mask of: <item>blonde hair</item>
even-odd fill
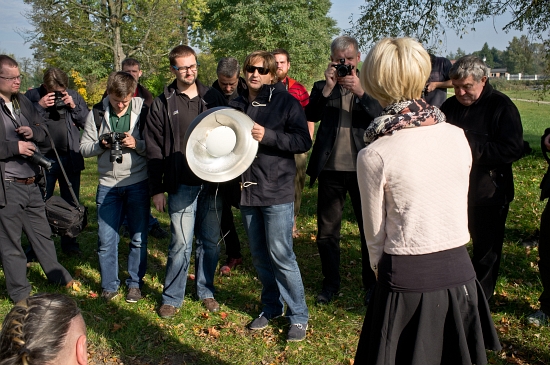
[[[405,37],[406,38],[385,38],[378,42],[369,52],[363,64],[360,75],[361,84],[366,93],[378,100],[391,104],[402,101],[420,98],[431,71],[431,64],[429,56],[420,43],[413,39]]]

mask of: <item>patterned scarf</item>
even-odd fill
[[[439,108],[429,104],[423,99],[417,99],[404,101],[389,105],[384,109],[379,117],[375,118],[366,130],[364,136],[364,140],[367,145],[373,142],[381,136],[387,134],[392,133],[401,129],[413,127],[434,125],[438,123],[445,122],[446,118]]]

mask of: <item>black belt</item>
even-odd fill
[[[36,179],[34,176],[33,177],[25,178],[17,178],[13,177],[9,178],[5,178],[5,181],[15,182],[27,185],[34,184]]]

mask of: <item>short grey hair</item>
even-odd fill
[[[347,50],[350,46],[357,52],[359,52],[359,48],[358,43],[356,39],[352,37],[344,35],[345,36],[340,36],[334,39],[331,44],[331,55],[333,55],[338,51],[343,51]]]
[[[472,55],[466,55],[457,60],[451,68],[449,72],[450,79],[456,80],[463,79],[472,76],[475,81],[478,82],[482,79],[483,76],[489,76],[489,68],[479,57]]]
[[[220,75],[226,77],[231,78],[239,75],[240,70],[240,66],[238,60],[232,57],[225,57],[220,59],[218,63],[217,70],[216,72],[219,78]]]

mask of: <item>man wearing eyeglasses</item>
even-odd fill
[[[315,179],[319,179],[317,213],[317,244],[321,261],[322,272],[324,277],[322,289],[317,298],[317,302],[323,304],[331,301],[340,288],[341,278],[339,271],[340,263],[340,230],[346,195],[349,193],[359,229],[362,259],[362,279],[365,292],[365,301],[367,305],[376,279],[371,267],[363,229],[360,195],[357,181],[356,162],[358,151],[366,146],[363,138],[365,130],[373,119],[379,115],[382,110],[378,102],[366,94],[360,84],[357,67],[360,57],[357,41],[348,35],[335,38],[331,45],[331,60],[325,71],[325,80],[316,82],[311,90],[309,103],[305,108],[308,121],[320,122],[310,159],[306,172],[310,177],[310,186],[314,185]]]
[[[223,95],[217,91],[200,83],[197,79],[198,63],[195,51],[190,47],[181,45],[174,48],[169,54],[170,70],[175,79],[153,102],[144,130],[147,150],[150,192],[157,211],[164,211],[167,204],[171,222],[171,242],[169,248],[165,282],[162,297],[162,304],[158,312],[161,318],[171,318],[183,303],[192,247],[193,233],[196,238],[195,275],[196,292],[198,297],[209,311],[214,312],[219,311],[219,305],[214,298],[214,277],[219,255],[219,249],[217,243],[219,236],[218,220],[221,214],[222,201],[211,193],[209,184],[197,177],[190,169],[185,156],[184,136],[194,118],[208,109],[226,104]],[[169,193],[166,201],[164,192]]]
[[[30,158],[38,151],[35,143],[43,142],[46,137],[44,121],[32,104],[24,95],[20,94],[21,76],[17,62],[9,56],[0,55],[0,145],[0,169],[1,177],[0,204],[0,254],[9,296],[15,303],[28,297],[32,288],[26,277],[26,257],[21,244],[21,233],[23,229],[35,252],[49,282],[70,286],[72,282],[72,277],[63,266],[58,263],[54,244],[51,238],[51,230],[45,215],[45,205],[37,183],[43,178],[42,167],[35,163]]]

